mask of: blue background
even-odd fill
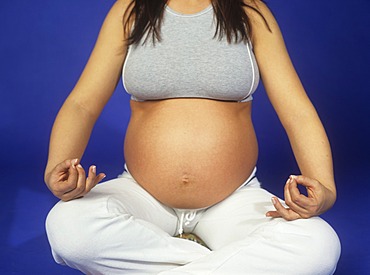
[[[84,66],[91,51],[103,19],[114,0],[99,1],[95,0],[51,1],[1,0],[0,5],[0,178],[1,185],[0,200],[0,274],[79,274],[75,271],[53,263],[44,230],[44,219],[56,200],[43,184],[43,171],[47,157],[48,138],[55,115],[75,83]],[[370,183],[370,148],[369,143],[370,91],[370,20],[369,16],[370,2],[366,0],[295,0],[273,1],[267,2],[280,24],[290,54],[307,92],[318,110],[332,144],[338,192],[338,203],[323,217],[337,230],[342,242],[342,254],[336,274],[370,274],[369,196],[367,187]],[[253,117],[260,144],[259,177],[268,189],[282,196],[283,185],[289,173],[297,173],[297,169],[288,141],[261,85],[255,95]],[[125,130],[129,117],[128,96],[120,85],[98,121],[83,161],[84,166],[95,163],[99,170],[107,173],[109,179],[120,173],[123,165],[122,146]]]

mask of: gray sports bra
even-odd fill
[[[130,45],[123,68],[122,77],[125,90],[131,95],[131,99],[137,101],[156,100],[174,98],[204,98],[228,101],[237,101],[244,102],[252,100],[252,95],[259,83],[259,73],[255,58],[249,43],[229,43],[224,39],[214,38],[215,26],[212,5],[199,13],[188,15],[178,13],[167,6],[164,15],[161,28],[161,41],[153,44],[150,39],[143,45]]]

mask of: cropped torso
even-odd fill
[[[161,28],[161,41],[152,43],[150,35],[145,44],[134,45],[129,47],[123,71],[123,80],[126,91],[130,94],[132,99],[138,101],[188,97],[208,98],[227,101],[250,101],[259,81],[259,71],[250,44],[244,42],[228,43],[226,38],[220,39],[215,37],[216,25],[212,5],[204,10],[194,15],[181,15],[166,7]]]
[[[131,49],[126,60],[123,75],[125,87],[132,96],[131,105],[132,114],[126,134],[124,151],[126,164],[135,180],[152,195],[164,204],[178,208],[198,208],[210,206],[226,198],[246,180],[256,165],[258,150],[257,142],[251,118],[251,95],[258,84],[258,70],[249,44],[229,44],[214,37],[214,27],[199,21],[202,16],[213,18],[213,11],[209,8],[199,13],[189,16],[182,16],[167,8],[162,29],[162,40],[154,45],[146,45]],[[190,27],[185,27],[178,23],[175,29],[171,20],[179,21],[185,19],[182,23]],[[189,30],[188,34],[179,35],[172,32],[185,32]],[[178,38],[172,40],[173,35]]]

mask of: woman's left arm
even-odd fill
[[[276,197],[271,199],[277,211],[270,211],[266,215],[272,217],[282,217],[288,220],[292,220],[300,218],[307,218],[319,215],[331,208],[336,199],[336,190],[333,172],[332,156],[329,142],[323,126],[313,105],[308,97],[291,61],[278,25],[274,17],[267,7],[261,1],[256,1],[259,9],[268,23],[270,31],[261,17],[255,12],[248,10],[252,24],[252,40],[264,87],[273,106],[286,132],[302,175],[289,177],[284,189],[285,201],[289,208],[285,208]],[[307,187],[307,196],[300,193],[297,184]]]

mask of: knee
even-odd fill
[[[98,235],[98,227],[100,225],[93,221],[94,217],[92,213],[96,209],[86,209],[86,206],[78,200],[65,202],[58,202],[49,213],[46,220],[46,231],[53,255],[56,262],[73,266],[73,262],[80,262],[92,257],[96,253],[98,248],[95,241]]]
[[[76,256],[81,253],[78,251],[83,251],[83,238],[80,237],[85,234],[82,234],[85,230],[81,224],[81,220],[76,217],[78,212],[78,208],[73,209],[70,205],[75,203],[72,201],[67,203],[61,202],[55,205],[49,213],[46,220],[46,231],[47,235],[55,260],[59,263],[65,263],[72,255]]]
[[[340,256],[341,248],[339,239],[336,233],[330,225],[320,218],[317,217],[306,220],[301,220],[297,222],[298,226],[302,226],[303,234],[305,237],[303,242],[304,252],[303,254],[307,269],[310,270],[309,274],[333,274]]]

